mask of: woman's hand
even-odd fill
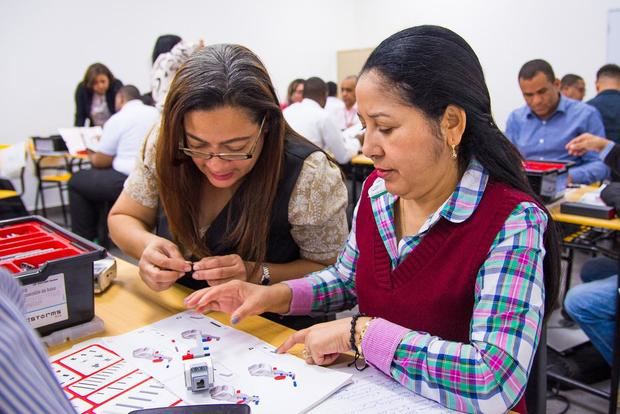
[[[607,145],[610,141],[604,138],[596,136],[592,134],[588,133],[584,133],[571,140],[566,146],[567,151],[574,156],[581,156],[587,152],[592,151],[601,152]]]
[[[162,291],[167,289],[186,272],[191,271],[191,263],[186,261],[175,244],[163,238],[156,238],[147,244],[141,256],[139,263],[139,274],[143,281],[152,289],[156,291]]]
[[[305,347],[305,355],[307,364],[328,365],[334,362],[340,354],[351,350],[350,341],[350,336],[351,318],[345,318],[325,323],[321,323],[299,331],[292,335],[278,348],[276,352],[281,353],[286,352],[296,344],[303,343]]]
[[[234,280],[249,281],[250,269],[250,264],[243,261],[239,255],[235,254],[230,254],[232,255],[205,257],[193,264],[193,278],[199,280],[206,280],[210,286],[216,286]]]
[[[267,287],[237,280],[233,280],[228,283],[199,290],[189,295],[185,300],[185,305],[189,308],[193,308],[200,313],[208,310],[225,312],[231,315],[231,321],[234,325],[246,317],[269,311],[277,313],[285,313],[289,311],[292,294],[290,288],[285,284],[278,284]]]

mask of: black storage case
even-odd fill
[[[557,200],[563,196],[568,183],[568,170],[575,165],[574,162],[554,161],[546,161],[526,160],[524,163],[524,168],[529,182],[534,192],[540,196],[543,202],[550,203]]]
[[[42,325],[36,328],[43,337],[52,332],[89,321],[94,318],[93,262],[106,256],[105,249],[64,229],[56,224],[40,216],[27,216],[0,222],[0,266],[12,273],[23,286],[45,281],[52,275],[63,274],[68,318],[60,321]]]

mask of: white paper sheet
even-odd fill
[[[410,391],[391,378],[371,366],[362,371],[358,371],[354,368],[341,365],[331,368],[340,372],[353,374],[352,383],[341,389],[335,394],[310,411],[313,414],[329,414],[333,413],[348,414],[396,414],[411,413],[440,414],[457,413],[448,409],[435,402]]]
[[[58,129],[59,133],[65,142],[70,154],[76,154],[87,149],[94,151],[96,151],[99,140],[103,133],[103,129],[98,126],[94,127],[83,127],[61,128]]]
[[[160,381],[172,392],[189,404],[244,403],[250,405],[253,414],[270,413],[297,413],[306,411],[335,392],[350,381],[351,375],[316,366],[310,366],[300,359],[288,354],[280,355],[275,353],[275,348],[257,338],[224,325],[201,314],[186,311],[124,335],[107,339],[108,346],[134,365]],[[212,390],[195,393],[187,390],[185,386],[182,356],[196,345],[195,335],[200,335],[209,347],[214,368],[215,386]],[[134,357],[134,350],[142,349],[138,357]],[[144,358],[149,355],[155,356],[151,358]]]

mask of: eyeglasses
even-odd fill
[[[200,158],[205,160],[209,160],[215,157],[223,160],[230,161],[247,160],[252,158],[259,139],[261,135],[263,126],[266,118],[263,118],[253,144],[248,153],[244,153],[240,152],[232,153],[218,153],[204,152],[185,147],[180,143],[179,146],[179,150],[184,154],[190,157],[195,158]]]

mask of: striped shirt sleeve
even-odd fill
[[[24,316],[24,301],[21,288],[12,276],[0,271],[0,390],[0,413],[75,413],[74,409],[61,388],[50,365],[46,354],[38,338],[32,329],[27,323]]]

